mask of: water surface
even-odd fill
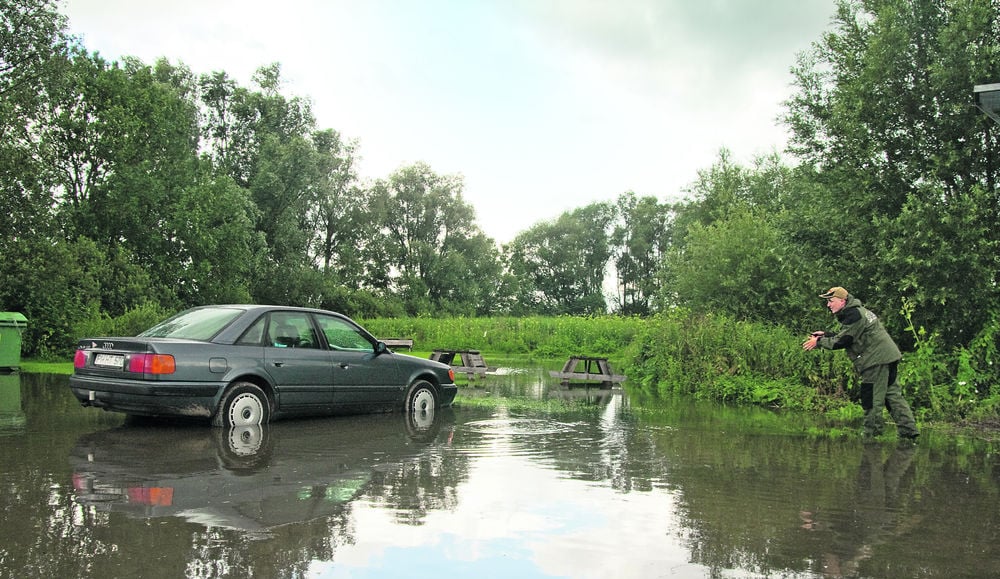
[[[996,448],[985,442],[927,434],[918,447],[807,437],[815,418],[712,405],[639,399],[624,389],[563,387],[538,367],[480,378],[462,391],[456,407],[413,424],[397,414],[280,422],[261,429],[223,430],[196,424],[126,423],[120,415],[79,407],[68,391],[66,376],[0,375],[0,529],[0,577],[685,577],[1000,577],[999,483]]]

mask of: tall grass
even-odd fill
[[[781,327],[738,321],[719,315],[691,315],[681,311],[650,318],[629,349],[626,368],[631,383],[647,393],[659,396],[690,395],[698,398],[777,407],[815,410],[832,408],[846,401],[851,369],[846,358],[833,356],[830,351],[806,352],[801,349],[802,338]]]
[[[619,358],[646,323],[641,319],[606,316],[594,317],[534,317],[454,318],[433,319],[427,318],[381,318],[361,321],[367,329],[380,338],[396,337],[413,338],[415,348],[422,350],[444,349],[461,350],[476,350],[504,355],[529,355],[546,358],[579,355]]]

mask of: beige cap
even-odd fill
[[[829,289],[826,293],[820,294],[819,297],[826,299],[835,298],[846,299],[848,295],[848,292],[845,288],[837,286]]]

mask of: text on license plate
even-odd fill
[[[124,363],[124,356],[111,354],[97,354],[94,359],[94,365],[104,367],[114,367],[121,368]]]

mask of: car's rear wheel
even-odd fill
[[[412,385],[407,395],[406,402],[406,410],[408,418],[413,426],[419,429],[424,428],[429,428],[434,422],[435,412],[438,405],[437,394],[432,384],[424,380],[419,380]]]
[[[220,405],[213,422],[216,426],[235,427],[268,424],[270,413],[269,401],[264,391],[256,385],[248,382],[237,382],[228,389],[223,396]]]

